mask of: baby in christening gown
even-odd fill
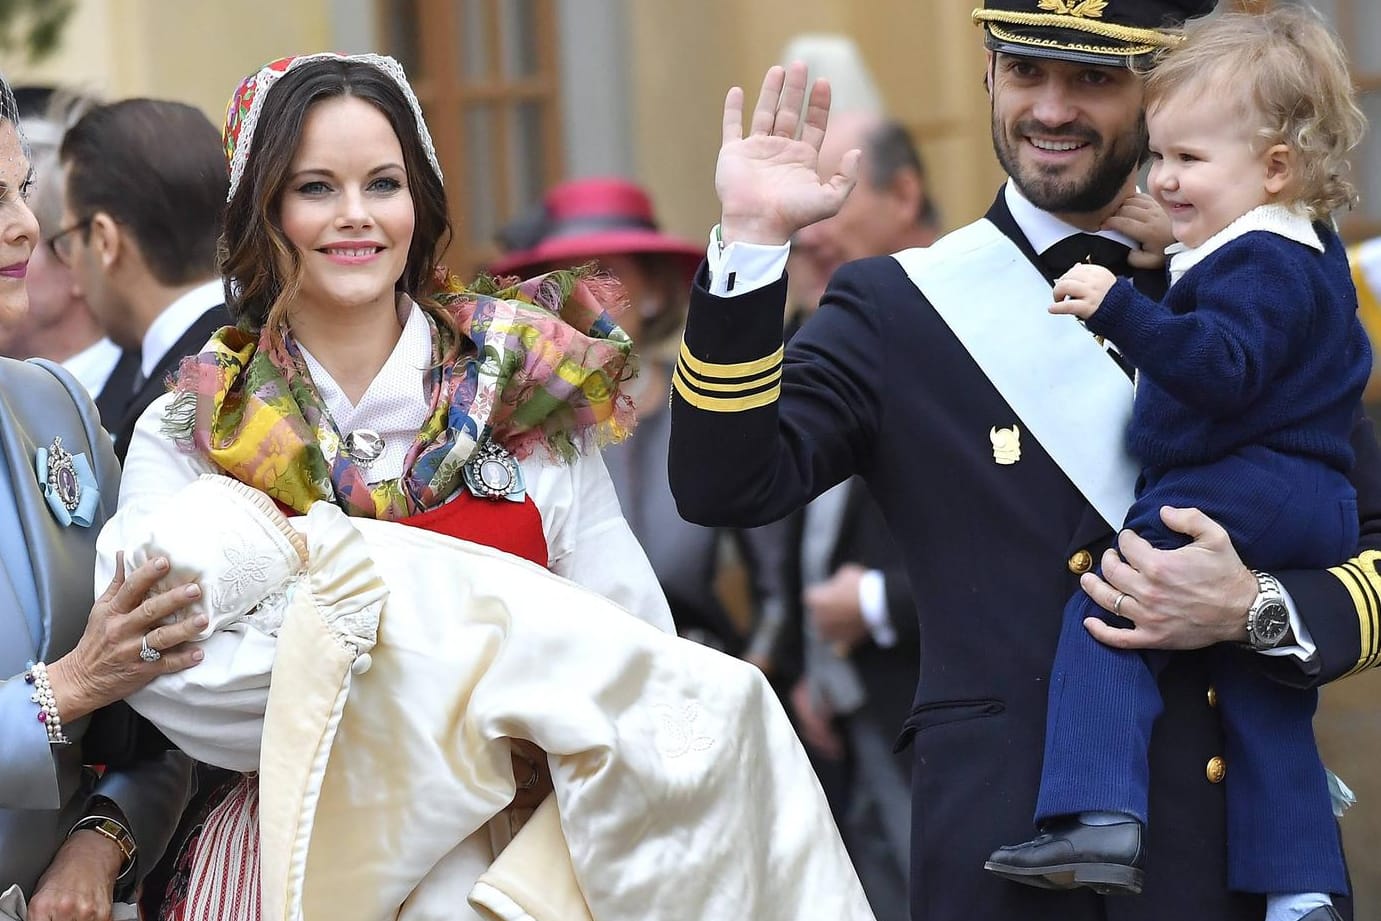
[[[743,916],[781,920],[872,917],[803,750],[765,680],[753,667],[644,624],[598,594],[510,554],[392,522],[351,518],[326,501],[289,520],[265,494],[225,477],[204,476],[178,492],[126,551],[131,564],[174,547],[170,578],[200,581],[211,633],[253,630],[276,637],[276,653],[263,721],[259,779],[263,917],[451,918],[468,899],[475,918],[668,919]],[[548,752],[555,793],[503,855],[515,787],[507,739],[527,738]],[[157,722],[161,708],[136,696],[130,703]]]

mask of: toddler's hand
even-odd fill
[[[1103,229],[1120,232],[1138,242],[1140,249],[1133,249],[1129,255],[1129,263],[1133,268],[1152,269],[1163,267],[1165,263],[1165,249],[1175,241],[1168,216],[1149,194],[1135,193],[1126,198],[1117,212],[1103,222]]]
[[[1116,281],[1116,276],[1106,268],[1090,264],[1077,264],[1056,281],[1053,292],[1055,302],[1048,310],[1053,314],[1071,314],[1085,321],[1097,311],[1103,299]]]

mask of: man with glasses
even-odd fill
[[[217,328],[230,323],[216,266],[216,246],[228,182],[218,132],[198,109],[179,103],[147,99],[132,99],[93,108],[68,130],[59,149],[66,194],[62,228],[49,240],[52,253],[71,270],[76,286],[111,339],[125,349],[140,352],[138,375],[123,407],[105,421],[114,438],[116,454],[123,461],[136,421],[149,404],[166,390],[165,380],[184,357],[197,353]]]
[[[65,237],[59,233],[63,211],[63,189],[56,155],[64,129],[97,101],[84,95],[50,87],[36,86],[16,89],[16,98],[34,165],[35,179],[29,202],[45,245],[34,248],[28,267],[29,310],[0,326],[0,354],[19,359],[38,357],[56,361],[73,374],[95,401],[104,425],[111,426],[119,422],[118,414],[129,399],[139,364],[137,353],[124,352],[107,337],[83,298],[75,292],[73,276],[55,253]]]
[[[76,285],[113,341],[139,356],[138,374],[119,413],[104,419],[113,437],[116,456],[123,462],[135,424],[146,408],[166,390],[166,380],[184,358],[200,351],[215,330],[230,323],[216,263],[216,248],[228,185],[219,133],[200,110],[180,103],[147,99],[133,99],[93,108],[67,131],[59,151],[66,196],[62,229],[50,239],[51,250],[72,272]],[[110,750],[128,758],[169,745],[160,734],[122,703],[106,709],[91,729]],[[171,857],[150,872],[143,907],[146,918],[158,916],[159,898],[171,868]],[[198,765],[199,792],[184,817],[194,815],[202,799],[218,785],[219,770]],[[177,855],[186,825],[178,829],[168,853]]]

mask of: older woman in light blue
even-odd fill
[[[121,572],[92,607],[95,540],[101,524],[114,510],[120,472],[93,405],[76,380],[53,363],[0,360],[0,918],[27,917],[41,921],[134,917],[128,901],[140,877],[164,851],[190,789],[190,763],[179,753],[158,751],[109,766],[100,777],[89,765],[111,753],[90,750],[90,716],[164,673],[190,667],[200,655],[185,643],[199,628],[192,622],[159,624],[197,598],[196,587],[156,585],[169,569],[166,559],[152,560],[126,576]],[[32,173],[9,88],[0,77],[0,321],[27,308],[24,274],[38,238],[38,225],[25,200]]]

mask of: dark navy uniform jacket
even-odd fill
[[[706,525],[752,526],[778,519],[854,473],[864,476],[906,561],[920,616],[920,682],[900,739],[914,748],[912,879],[912,917],[918,921],[1163,921],[1174,918],[1261,921],[1264,902],[1226,891],[1222,735],[1203,654],[1178,654],[1160,681],[1166,709],[1153,735],[1146,889],[1142,895],[1104,898],[1086,890],[1054,892],[1017,885],[984,872],[981,865],[995,846],[1029,838],[1040,772],[1049,675],[1066,600],[1114,534],[1022,424],[1020,461],[996,464],[990,431],[1022,423],[894,259],[878,258],[848,264],[837,272],[818,312],[783,351],[781,330],[786,280],[741,296],[718,299],[697,279],[674,387],[670,477],[681,513]],[[1353,437],[1363,550],[1350,563],[1325,572],[1279,573],[1320,651],[1307,666],[1292,658],[1260,657],[1261,667],[1292,683],[1315,685],[1377,663],[1381,601],[1381,450],[1361,416]],[[999,196],[987,218],[1037,261]]]

